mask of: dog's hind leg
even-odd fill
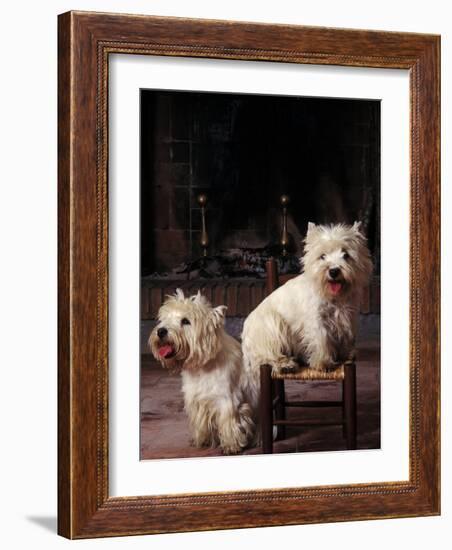
[[[242,346],[244,357],[245,368],[251,371],[257,382],[260,366],[266,364],[271,365],[273,374],[297,372],[299,365],[292,356],[291,349],[292,348],[291,341],[292,339],[289,327],[279,314],[273,310],[267,312],[256,310],[246,319],[242,336]]]
[[[247,446],[252,433],[253,424],[251,416],[247,417],[247,412],[241,408],[238,411],[234,409],[233,403],[224,401],[221,405],[217,414],[217,420],[219,444],[225,454],[235,454],[239,453]]]

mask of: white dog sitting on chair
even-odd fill
[[[305,244],[305,253],[303,259],[304,273],[292,279],[269,295],[246,319],[242,334],[242,347],[244,358],[244,367],[252,382],[253,404],[258,403],[259,371],[262,364],[270,364],[274,373],[289,373],[297,370],[301,362],[315,369],[329,369],[338,362],[348,359],[353,353],[362,289],[367,283],[372,270],[372,264],[365,237],[360,230],[360,221],[351,226],[341,224],[325,226],[309,223]]]
[[[254,434],[254,424],[253,413],[248,399],[242,364],[242,356],[240,344],[224,330],[224,314],[226,306],[212,307],[206,298],[199,293],[190,297],[185,297],[181,289],[177,289],[175,295],[168,297],[159,310],[158,323],[150,335],[149,342],[154,357],[160,361],[164,367],[181,370],[185,409],[188,415],[193,446],[197,447],[208,446],[219,446],[225,454],[236,454],[243,450],[250,442]]]

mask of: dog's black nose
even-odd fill
[[[157,330],[157,334],[160,339],[164,338],[167,334],[168,332],[166,328],[164,327],[162,327]]]
[[[333,268],[329,269],[329,276],[333,279],[337,278],[340,272],[340,269],[338,268]]]

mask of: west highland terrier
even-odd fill
[[[212,446],[219,446],[225,454],[237,454],[248,445],[254,433],[253,414],[248,402],[242,363],[242,356],[240,344],[224,330],[224,314],[227,306],[212,307],[206,298],[199,293],[190,297],[185,297],[181,289],[177,289],[175,295],[168,297],[159,310],[158,323],[150,335],[149,342],[154,357],[161,362],[164,367],[181,371],[185,410],[188,414],[192,443],[195,447]]]
[[[328,226],[309,223],[305,244],[305,251],[302,260],[305,272],[292,279],[269,295],[245,320],[242,336],[242,346],[245,368],[254,382],[254,402],[257,398],[260,365],[270,364],[274,373],[297,371],[299,364],[306,364],[315,369],[331,369],[335,364],[353,357],[360,302],[362,290],[368,281],[372,270],[372,264],[366,240],[360,229],[361,223],[356,221],[352,227],[342,224]]]

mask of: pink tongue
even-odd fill
[[[160,357],[166,358],[169,355],[174,351],[170,345],[166,345],[161,347],[160,347],[158,351]]]
[[[333,295],[336,295],[341,291],[342,285],[340,282],[331,282],[329,283],[330,289]]]

